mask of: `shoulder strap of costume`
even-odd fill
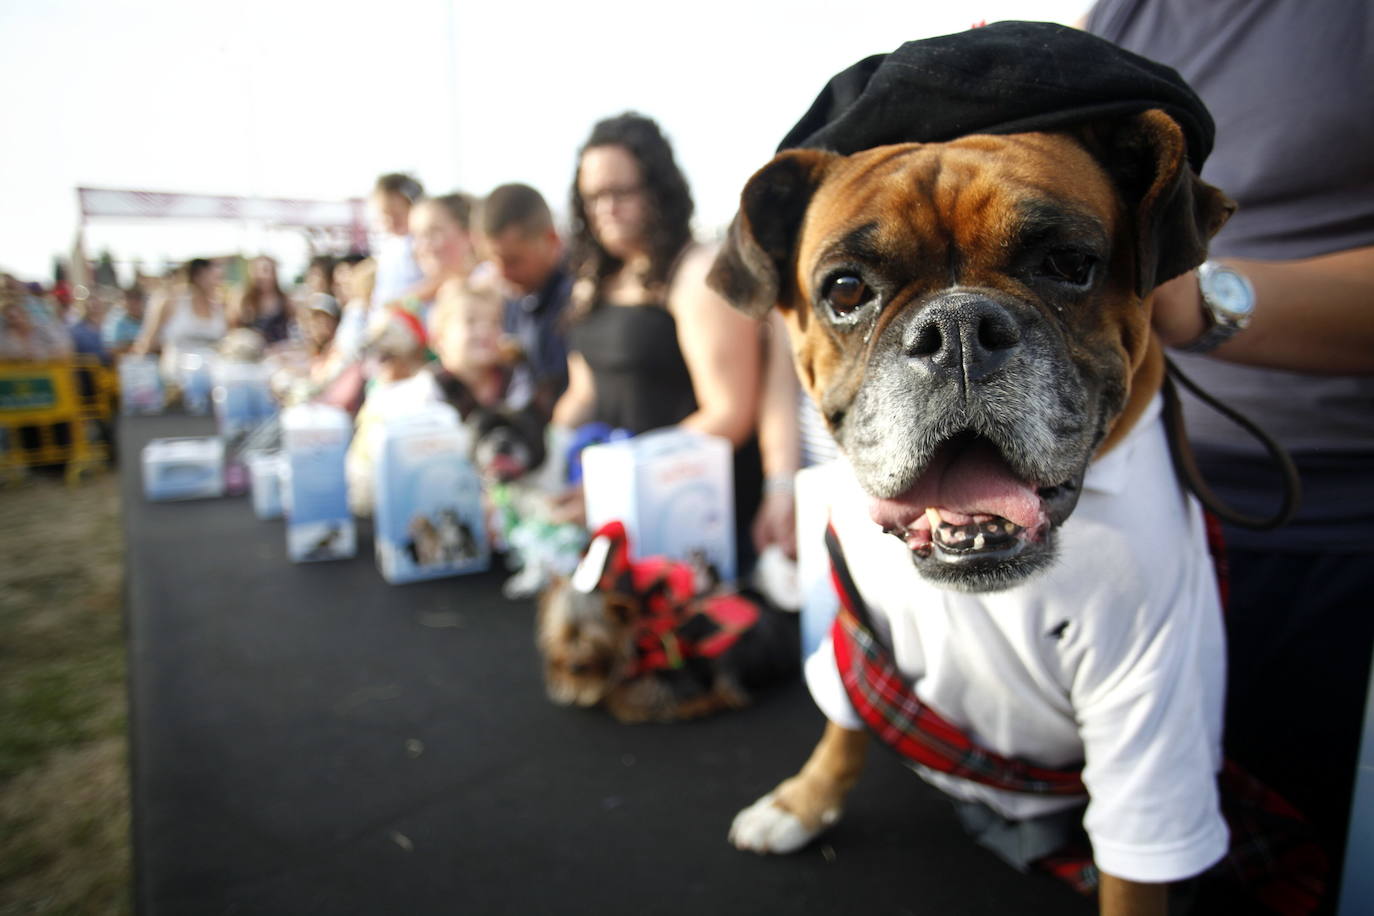
[[[832,582],[843,607],[865,627],[871,628],[871,621],[866,605],[855,584],[846,562],[833,525],[828,523],[825,535],[825,541],[830,561]]]

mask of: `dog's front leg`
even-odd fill
[[[1101,872],[1100,876],[1099,893],[1099,905],[1101,916],[1165,916],[1168,910],[1167,899],[1168,885],[1130,881]]]
[[[732,824],[729,836],[731,842],[740,849],[762,853],[789,853],[799,849],[839,819],[845,798],[856,782],[866,758],[869,741],[867,732],[850,730],[830,723],[808,761],[797,775],[784,781],[772,791],[738,814]]]

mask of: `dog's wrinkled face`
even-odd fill
[[[752,179],[711,280],[736,305],[758,314],[779,303],[789,328],[799,374],[869,495],[871,518],[906,543],[923,576],[951,587],[981,592],[1013,586],[1052,561],[1055,529],[1073,512],[1088,462],[1125,432],[1158,386],[1161,360],[1142,297],[1150,288],[1201,261],[1207,239],[1229,214],[1229,201],[1191,175],[1182,159],[1181,136],[1171,121],[1151,112],[1117,132],[966,137],[949,143],[883,147],[846,157],[817,151],[785,152]]]
[[[799,243],[799,288],[811,309],[790,314],[794,329],[821,324],[827,333],[804,335],[799,353],[818,404],[872,499],[872,518],[905,541],[925,574],[973,590],[1007,585],[1047,562],[1053,551],[1052,530],[1073,511],[1087,462],[1123,405],[1132,356],[1129,337],[1145,338],[1142,308],[1122,322],[1106,322],[1092,300],[1111,286],[1112,242],[1119,219],[1113,186],[1081,147],[1038,137],[1015,141],[1000,138],[884,151],[852,157],[817,192]],[[1025,169],[1029,160],[1068,159],[1065,172]],[[1092,358],[1074,358],[1073,348],[1093,353]],[[1021,156],[1000,155],[1011,142]]]

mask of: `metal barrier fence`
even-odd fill
[[[111,454],[104,434],[111,428],[118,394],[117,374],[94,357],[76,356],[56,362],[0,362],[0,479],[11,478],[27,467],[64,464],[68,483],[73,485],[84,471],[105,465]]]

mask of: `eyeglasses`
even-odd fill
[[[634,185],[621,187],[608,187],[592,193],[582,195],[584,206],[587,211],[595,210],[602,201],[606,201],[614,205],[622,204],[643,192],[643,185]]]

